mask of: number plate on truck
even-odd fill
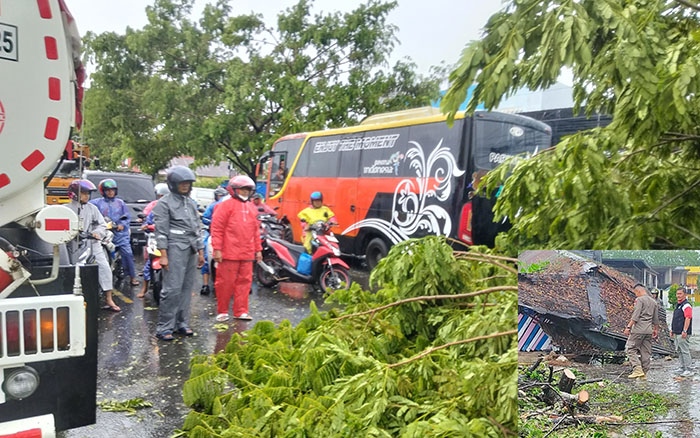
[[[18,61],[17,32],[17,27],[15,26],[0,23],[0,59],[4,59],[14,61]]]

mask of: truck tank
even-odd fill
[[[78,85],[84,73],[79,59],[80,38],[73,19],[62,0],[3,0],[0,10],[0,154],[0,226],[16,221],[38,211],[44,207],[43,177],[52,171],[67,145],[72,129],[81,116],[76,113],[76,102],[82,92]]]

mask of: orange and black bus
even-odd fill
[[[474,195],[472,188],[481,176],[511,156],[518,154],[533,154],[551,145],[551,130],[548,125],[527,117],[494,112],[476,112],[472,117],[458,112],[452,127],[447,126],[446,117],[433,108],[421,108],[412,110],[370,116],[358,126],[285,136],[276,141],[263,166],[260,178],[267,181],[267,203],[291,221],[295,240],[301,240],[301,231],[297,213],[309,205],[309,195],[315,191],[322,191],[325,204],[333,210],[340,225],[338,236],[344,252],[367,256],[367,261],[371,268],[386,254],[390,246],[406,239],[428,235],[443,235],[461,240],[466,244],[492,244],[496,233],[503,225],[493,223],[493,201]]]

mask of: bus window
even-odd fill
[[[282,152],[275,152],[272,157],[272,158],[268,163],[270,175],[270,192],[269,196],[273,196],[279,192],[283,186],[287,173],[287,151]]]
[[[475,118],[474,129],[474,163],[476,169],[482,169],[491,170],[512,156],[525,153],[532,155],[550,146],[551,140],[551,133],[512,123],[502,121],[484,120]]]
[[[412,173],[405,161],[407,150],[412,146],[408,144],[408,138],[409,130],[406,127],[396,128],[368,131],[362,140],[362,147],[360,176],[372,178],[388,178],[411,175]]]
[[[341,146],[344,140],[339,136],[330,136],[326,137],[310,138],[305,148],[308,150],[309,160],[307,174],[308,177],[337,177],[338,171],[339,157],[341,153]]]

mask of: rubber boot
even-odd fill
[[[629,376],[628,374],[628,378],[632,379],[637,378],[645,378],[646,376],[642,368],[640,367],[635,367],[633,371]]]

